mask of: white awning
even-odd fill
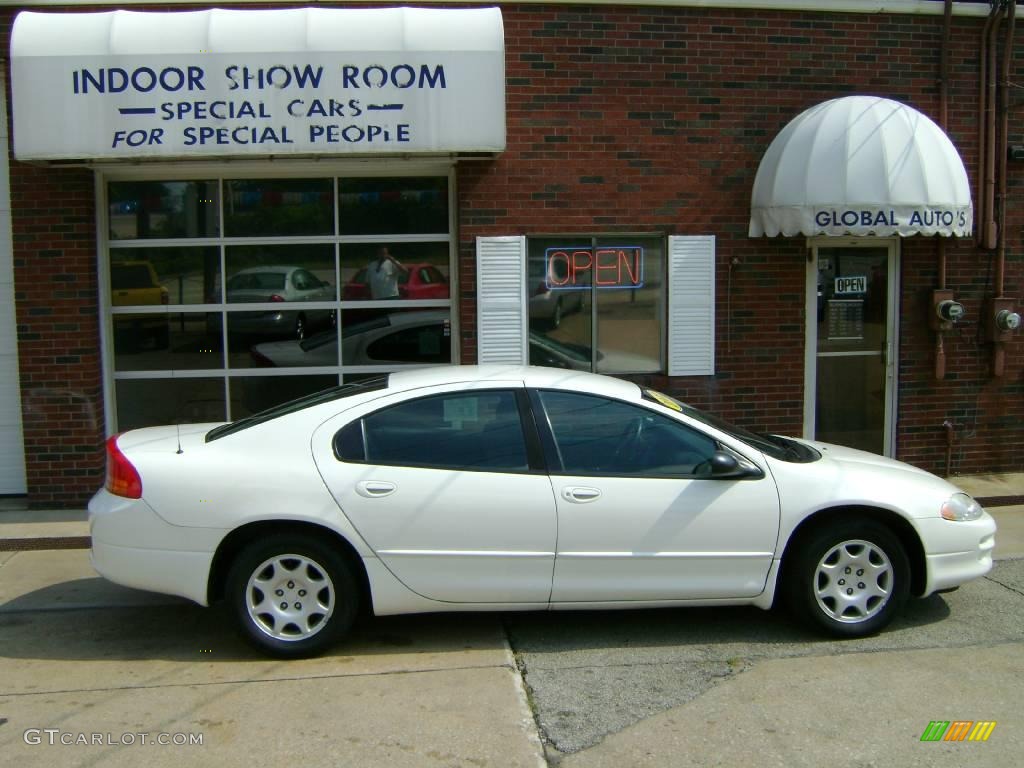
[[[170,157],[204,155],[257,155],[501,151],[505,146],[504,33],[500,9],[398,8],[247,10],[211,10],[180,12],[19,13],[11,34],[14,146],[18,159]]]
[[[921,235],[967,236],[973,229],[973,212],[967,174],[961,158],[947,135],[931,119],[909,106],[882,97],[852,96],[830,100],[804,111],[789,123],[771,143],[760,164],[753,187],[749,236],[839,235]]]

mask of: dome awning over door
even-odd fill
[[[943,130],[924,114],[899,102],[874,96],[850,96],[824,102],[801,113],[776,136],[763,157],[754,182],[749,231],[750,236],[803,235],[863,236],[920,235],[966,236],[972,232],[973,212],[967,175],[961,156]]]

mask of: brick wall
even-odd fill
[[[459,166],[460,260],[464,360],[475,360],[475,237],[481,235],[633,231],[717,235],[717,375],[705,378],[642,377],[647,382],[754,429],[801,434],[803,416],[805,242],[803,238],[749,239],[747,229],[752,184],[762,155],[778,131],[802,110],[830,98],[859,92],[898,99],[937,119],[941,18],[713,10],[505,5],[508,123],[508,150],[493,161]],[[955,425],[951,472],[1021,471],[1024,422],[1021,336],[1008,347],[1006,376],[990,377],[991,346],[978,333],[983,298],[991,294],[991,256],[964,242],[949,245],[948,283],[968,307],[968,320],[946,339],[949,375],[940,383],[933,376],[933,336],[926,325],[927,299],[937,280],[935,239],[910,238],[903,242],[897,451],[902,459],[936,471],[945,471],[946,419]],[[977,126],[977,55],[982,20],[955,18],[952,38],[949,133],[966,161],[973,185]],[[1021,190],[1024,168],[1012,165],[1007,295],[1022,296]],[[1018,35],[1016,82],[1024,76],[1024,36]]]
[[[38,508],[80,507],[102,483],[104,468],[104,418],[98,320],[97,268],[93,176],[90,170],[48,168],[20,163],[11,163],[11,193],[16,309],[27,484],[32,505]]]

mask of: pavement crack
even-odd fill
[[[990,581],[1018,595],[1024,596],[1024,591],[1016,587],[999,580],[1000,579],[994,577],[990,574],[985,576],[985,580]]]
[[[0,697],[26,697],[83,693],[97,693],[117,691],[131,691],[185,688],[198,688],[230,685],[293,682],[316,680],[346,679],[445,673],[486,669],[506,669],[516,673],[517,670],[506,664],[487,664],[485,665],[470,665],[440,668],[421,668],[357,673],[337,674],[305,675],[242,679],[230,679],[214,681],[196,681],[149,685],[128,685],[92,688],[82,688],[24,691],[0,691]]]
[[[557,765],[560,760],[559,754],[555,748],[549,735],[541,723],[540,714],[533,689],[527,679],[526,665],[522,653],[514,647],[512,634],[506,622],[502,619],[502,629],[504,633],[510,656],[514,664],[514,672],[518,677],[520,683],[525,706],[533,724],[539,744],[538,757],[542,765],[551,767]]]

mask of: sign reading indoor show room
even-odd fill
[[[163,14],[118,11],[99,14],[19,14],[12,35],[14,150],[19,159],[172,157],[203,155],[256,155],[500,151],[505,147],[503,31],[498,9],[455,10],[399,9],[298,9],[282,11],[209,11]],[[263,37],[266,52],[245,50],[257,46]],[[472,43],[461,35],[477,33]]]

